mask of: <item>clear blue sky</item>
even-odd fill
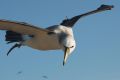
[[[14,50],[12,52],[9,56],[5,56],[7,52],[13,44],[6,45],[6,43],[4,40],[5,31],[0,31],[0,80],[120,80],[120,1],[118,0],[0,0],[0,19],[14,20],[17,21],[27,22],[34,25],[45,28],[52,25],[57,24],[59,24],[67,15],[70,19],[73,16],[84,13],[91,10],[98,8],[101,4],[105,4],[114,5],[115,7],[113,10],[100,13],[86,17],[80,20],[79,21],[73,28],[75,37],[77,43],[77,47],[73,53],[69,58],[66,65],[64,67],[62,66],[63,58],[63,52],[61,51],[41,51],[29,48],[30,47],[23,47],[19,49],[17,48]],[[47,78],[44,77],[47,76]]]

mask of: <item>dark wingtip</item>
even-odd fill
[[[7,57],[9,54],[10,53],[7,53]]]
[[[16,43],[15,45],[11,47],[7,54],[7,57],[11,51],[15,48],[17,47],[20,48],[22,44],[18,44]]]
[[[103,4],[97,9],[100,10],[110,10],[115,7],[113,6],[115,5],[107,5]]]

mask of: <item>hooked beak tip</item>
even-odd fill
[[[63,63],[63,67],[65,65],[64,61]]]
[[[64,66],[66,62],[64,60],[63,62],[63,66]]]

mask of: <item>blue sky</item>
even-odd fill
[[[61,51],[41,51],[29,48],[30,47],[21,47],[23,48],[13,50],[11,54],[7,57],[6,54],[9,49],[13,44],[8,45],[7,46],[4,40],[5,31],[0,31],[0,38],[1,36],[0,43],[0,80],[120,80],[120,25],[120,9],[120,1],[118,0],[64,0],[0,0],[0,19],[4,19],[11,20],[26,22],[40,27],[45,28],[52,25],[59,24],[67,15],[69,19],[70,18],[76,15],[78,15],[97,8],[102,4],[114,5],[115,7],[113,10],[100,13],[89,16],[82,19],[77,22],[73,29],[77,45],[76,49],[73,53],[69,58],[66,65],[63,67],[62,63],[63,61],[63,52]],[[48,76],[45,79],[44,76]],[[22,72],[19,74],[17,73]]]

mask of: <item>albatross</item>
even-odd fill
[[[6,31],[5,40],[8,43],[6,44],[12,43],[16,44],[15,45],[11,47],[7,54],[8,56],[9,54],[13,49],[17,47],[20,48],[22,46],[28,46],[35,49],[42,50],[63,50],[64,52],[63,66],[66,62],[68,57],[74,50],[76,46],[75,40],[74,37],[72,28],[79,19],[88,15],[89,15],[100,12],[110,10],[113,8],[113,5],[104,5],[104,4],[102,5],[96,9],[80,15],[75,16],[69,19],[67,18],[62,21],[59,25],[54,25],[47,28],[42,28],[29,24],[25,22],[19,22],[8,20],[1,19],[0,22],[0,30],[4,30]]]

